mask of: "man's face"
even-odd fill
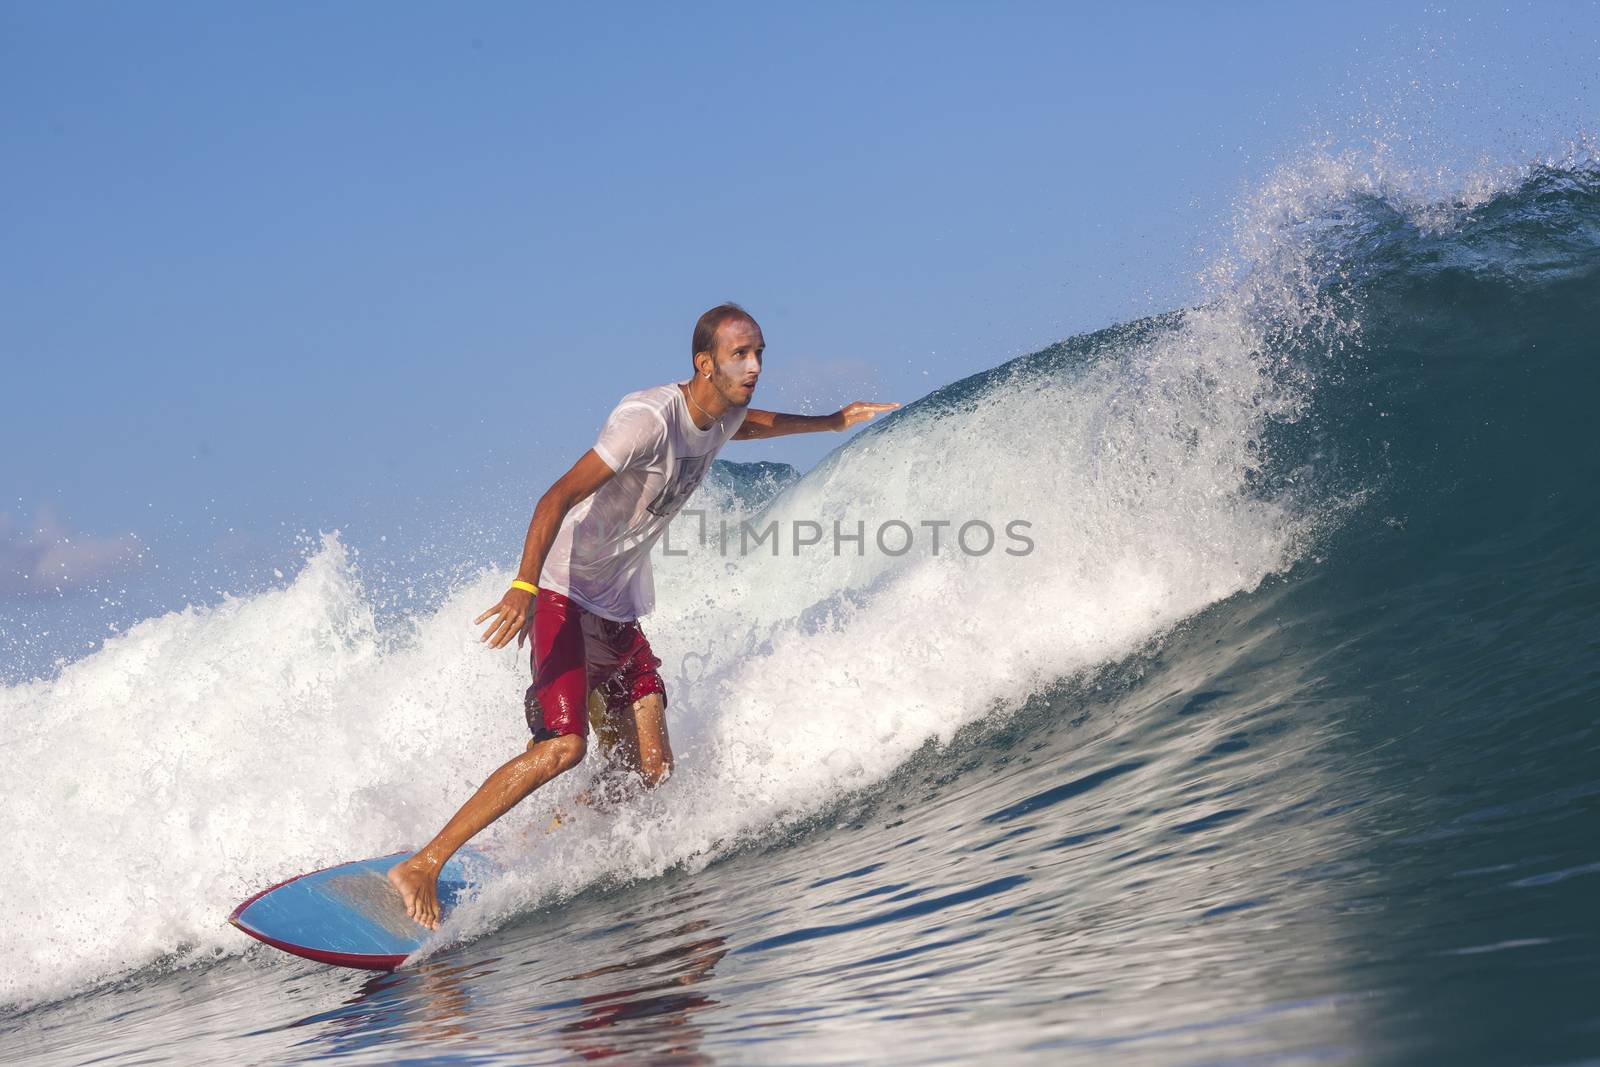
[[[712,358],[712,384],[732,406],[747,406],[751,400],[761,369],[764,341],[760,328],[749,320],[736,318],[723,323],[717,331]]]

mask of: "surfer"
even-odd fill
[[[527,532],[518,575],[499,602],[478,617],[475,624],[489,623],[480,638],[495,650],[531,634],[532,683],[523,700],[532,737],[525,751],[498,768],[423,849],[387,871],[410,916],[425,928],[436,928],[441,914],[435,886],[442,866],[460,847],[542,785],[584,761],[588,746],[590,693],[605,716],[596,731],[607,758],[654,789],[674,768],[665,715],[667,700],[656,659],[638,621],[655,605],[649,550],[698,485],[725,442],[846,429],[900,405],[857,401],[830,415],[811,416],[779,413],[749,407],[760,373],[765,345],[758,323],[739,306],[728,302],[701,315],[692,334],[692,378],[630,393],[610,413],[595,444],[538,500]]]

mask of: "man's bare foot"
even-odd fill
[[[419,854],[399,863],[387,871],[387,879],[400,894],[408,915],[420,925],[431,930],[439,926],[440,908],[437,896],[437,868],[421,859]]]

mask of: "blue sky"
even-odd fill
[[[1355,140],[1385,121],[1431,163],[1519,155],[1594,128],[1600,13],[1594,4],[1401,5],[1175,4],[643,5],[576,11],[531,4],[6,4],[0,8],[0,196],[3,200],[0,439],[0,542],[12,552],[50,537],[102,538],[111,556],[136,543],[175,573],[266,552],[288,530],[342,527],[372,541],[401,524],[463,540],[505,528],[586,447],[619,394],[688,373],[688,334],[699,311],[726,298],[741,301],[763,322],[770,350],[756,405],[818,413],[855,398],[911,400],[938,385],[1077,332],[1181,304],[1222,235],[1233,196],[1274,163],[1324,137]],[[723,458],[815,462],[839,437],[729,446]],[[0,622],[32,595],[0,589]],[[510,561],[518,547],[488,540],[471,548]]]

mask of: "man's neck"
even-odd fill
[[[690,415],[697,428],[703,430],[707,429],[728,410],[728,405],[724,398],[710,385],[709,380],[702,377],[695,377],[687,387],[679,385],[686,395]]]

